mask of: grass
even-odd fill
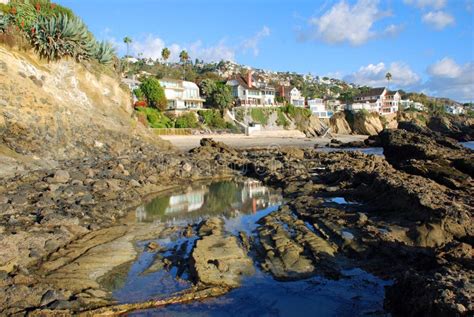
[[[268,114],[262,109],[256,108],[254,108],[250,110],[250,112],[252,120],[256,122],[265,126],[268,124]]]

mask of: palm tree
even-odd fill
[[[189,55],[187,51],[183,50],[182,52],[181,50],[179,57],[181,62],[184,63],[188,61],[189,59]]]
[[[389,72],[387,72],[385,76],[386,80],[387,78],[388,84],[388,90],[390,90],[390,85],[389,87],[390,83],[391,79],[392,81],[392,74]]]
[[[183,80],[185,80],[185,74],[186,70],[185,68],[185,64],[189,59],[189,55],[186,50],[182,50],[179,55],[180,60],[183,65]]]
[[[123,39],[123,41],[127,46],[127,56],[129,56],[129,47],[132,42],[132,38],[131,38],[127,36]]]
[[[166,63],[166,62],[170,56],[170,50],[166,47],[162,49],[161,55],[164,62]]]

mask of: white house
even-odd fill
[[[311,99],[307,101],[312,114],[320,118],[328,118],[332,117],[333,113],[332,111],[328,111],[324,102],[323,99],[315,98],[317,99]]]
[[[293,86],[280,86],[279,95],[283,97],[291,104],[298,107],[304,107],[305,105],[305,99],[297,88]]]
[[[450,114],[456,115],[460,115],[465,113],[466,112],[464,108],[462,106],[458,105],[445,105],[445,111]]]
[[[194,110],[198,110],[203,108],[203,103],[205,100],[200,96],[199,87],[195,83],[181,80],[171,79],[164,78],[159,80],[160,84],[164,89],[166,98],[168,102],[168,106],[167,110],[173,111]]]
[[[411,109],[409,108],[415,109],[419,111],[424,111],[425,109],[424,105],[423,104],[419,102],[415,102],[409,99],[405,99],[407,100],[400,100],[399,105],[404,109]]]
[[[401,97],[398,91],[389,91],[384,87],[380,87],[378,88],[374,88],[355,97],[353,103],[347,105],[346,109],[352,111],[356,112],[362,110],[366,110],[370,112],[376,112],[382,115],[386,115],[396,113],[398,110],[399,103],[401,99]]]
[[[122,78],[122,83],[123,83],[128,86],[128,87],[132,93],[134,103],[138,100],[134,93],[132,92],[140,86],[141,82],[137,80],[133,77],[134,78]]]

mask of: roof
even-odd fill
[[[229,81],[236,80],[238,84],[239,85],[243,86],[245,89],[249,89],[250,88],[247,83],[243,76],[239,75],[235,75],[230,78],[229,77]]]
[[[387,91],[387,95],[393,96],[394,95],[399,92],[397,91]]]
[[[384,92],[385,88],[386,87],[380,87],[376,88],[373,88],[368,91],[364,93],[359,94],[361,95],[356,96],[356,98],[361,98],[375,96],[379,96]]]

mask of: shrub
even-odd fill
[[[171,119],[164,115],[163,113],[156,109],[147,107],[140,107],[135,110],[137,111],[139,115],[141,114],[145,114],[148,122],[148,125],[153,128],[171,128],[173,127],[173,123]]]
[[[56,60],[66,56],[74,57],[78,61],[87,59],[94,55],[96,47],[86,26],[81,20],[74,18],[70,18],[66,15],[61,15],[49,18],[43,17],[39,17],[38,21],[32,31],[31,37],[32,43],[39,55],[50,60]]]
[[[176,118],[175,124],[175,128],[196,128],[199,126],[196,114],[191,112],[189,112],[183,114]]]
[[[228,127],[227,123],[225,121],[218,110],[201,110],[197,112],[202,118],[204,124],[211,128],[224,129]]]
[[[142,91],[144,96],[148,102],[148,104],[156,108],[161,110],[165,110],[167,106],[167,102],[164,90],[157,79],[152,77],[145,79],[140,86],[140,90]]]
[[[278,108],[277,111],[277,120],[276,122],[278,126],[281,126],[285,128],[288,128],[290,124],[281,108]]]
[[[139,88],[137,88],[133,90],[133,94],[135,95],[138,100],[143,100],[145,97],[141,89]]]
[[[115,55],[115,51],[111,44],[107,42],[103,41],[101,42],[96,42],[95,45],[94,57],[99,63],[107,65],[108,64],[112,63],[113,59]]]
[[[262,110],[264,109],[257,108],[253,108],[250,110],[251,118],[257,123],[259,123],[265,126],[266,125],[268,124],[268,118],[267,114]]]
[[[147,105],[146,101],[142,100],[138,100],[140,101],[135,102],[134,106],[137,108],[140,107],[147,107]]]

